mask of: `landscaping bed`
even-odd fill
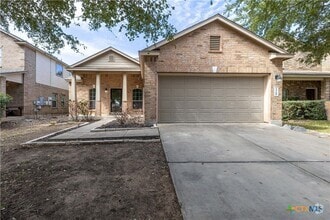
[[[47,126],[27,126],[21,125],[20,129],[11,133],[7,133],[2,144],[6,146],[13,141],[11,147],[6,147],[6,151],[2,151],[1,160],[1,219],[182,219],[180,209],[172,183],[162,147],[160,142],[140,143],[125,143],[109,144],[50,146],[22,147],[18,144],[46,134]]]

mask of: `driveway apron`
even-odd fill
[[[320,138],[310,135],[296,132],[268,124],[160,124],[159,128],[162,142],[182,211],[185,219],[294,219],[330,219],[330,138]],[[315,205],[320,203],[323,207],[322,213],[318,214],[309,210],[309,206]],[[301,212],[292,210],[298,206],[304,206]]]

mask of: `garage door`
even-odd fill
[[[263,122],[263,111],[264,81],[262,77],[206,77],[184,76],[159,76],[159,101],[158,105],[159,113],[159,122]]]

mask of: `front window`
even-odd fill
[[[56,66],[56,76],[63,77],[63,66],[61,64],[57,63]]]
[[[142,109],[143,101],[143,94],[142,89],[134,89],[133,92],[133,109]]]
[[[309,100],[316,100],[317,98],[317,89],[315,88],[307,88],[306,91],[306,99]]]
[[[64,108],[65,106],[65,95],[61,95],[61,107]]]
[[[57,107],[57,102],[58,94],[54,93],[53,93],[52,98],[52,107],[55,108]]]
[[[89,92],[89,109],[95,109],[96,92],[96,91],[95,87],[94,89],[90,89]]]

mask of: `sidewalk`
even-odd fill
[[[49,138],[48,141],[74,141],[83,140],[81,141],[88,140],[107,140],[130,139],[138,139],[142,140],[149,139],[159,139],[159,135],[158,128],[144,127],[136,129],[124,129],[111,131],[107,131],[91,132],[91,130],[101,126],[113,120],[113,117],[106,117],[98,121],[69,131]]]

